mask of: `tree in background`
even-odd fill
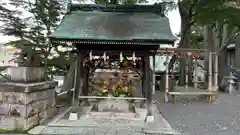
[[[67,70],[69,67],[69,60],[71,56],[69,55],[70,47],[64,44],[60,44],[59,46],[52,46],[47,39],[47,35],[51,34],[53,30],[57,27],[61,19],[61,15],[64,13],[66,4],[64,0],[60,1],[61,0],[9,0],[8,2],[4,1],[0,1],[1,2],[0,11],[0,21],[4,24],[0,28],[0,30],[4,35],[13,36],[17,39],[6,44],[7,45],[12,45],[22,50],[22,55],[18,55],[19,57],[18,63],[21,65],[28,65],[31,61],[31,56],[37,53],[41,56],[41,64],[47,69],[51,69],[45,71],[51,71],[52,67],[55,67],[56,69]],[[55,54],[51,54],[54,50]],[[65,51],[61,50],[64,47]]]
[[[60,44],[57,46],[52,46],[47,39],[47,35],[51,34],[54,28],[56,28],[60,21],[62,16],[66,11],[66,7],[69,1],[63,0],[10,0],[7,2],[2,0],[0,5],[0,20],[4,25],[0,27],[1,32],[5,35],[12,36],[17,39],[6,44],[7,45],[12,45],[22,50],[22,56],[18,54],[18,58],[17,62],[21,65],[28,65],[31,61],[31,55],[38,53],[41,57],[41,63],[48,71],[52,71],[53,67],[60,72],[69,70],[70,64],[69,60],[73,60],[74,55],[72,55],[68,52],[72,51],[71,47],[65,44]],[[148,2],[144,0],[136,1],[138,0],[113,0],[109,1],[105,0],[96,0],[95,3],[100,4],[132,4]],[[51,52],[55,52],[55,54],[51,54]]]
[[[212,28],[216,31],[221,32],[220,28],[226,21],[230,23],[235,25],[240,24],[237,16],[240,12],[240,11],[236,6],[232,6],[232,2],[235,2],[232,0],[214,0],[210,1],[206,0],[178,0],[176,4],[175,2],[175,8],[176,6],[179,8],[179,12],[181,17],[181,39],[179,44],[179,48],[191,48],[190,39],[191,34],[193,26],[201,26],[199,27],[207,26]],[[183,58],[184,59],[180,59],[180,84],[182,85],[184,84],[185,76],[185,59]],[[176,56],[171,59],[169,66],[171,70],[172,66],[173,68],[173,64],[176,60],[177,58]],[[210,43],[213,45],[213,42]],[[191,79],[191,74],[190,77],[189,79]]]

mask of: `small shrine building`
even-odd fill
[[[109,55],[115,55],[123,52],[125,56],[132,56],[133,52],[135,53],[136,57],[140,57],[142,62],[139,70],[141,70],[143,74],[142,81],[142,87],[143,97],[147,98],[148,106],[152,103],[152,77],[153,72],[150,66],[149,56],[154,56],[161,44],[174,44],[176,37],[172,34],[168,18],[164,14],[165,8],[165,4],[147,5],[100,5],[96,4],[90,5],[83,4],[77,5],[71,4],[68,12],[63,18],[61,23],[57,29],[49,36],[51,43],[56,45],[60,43],[70,43],[78,49],[79,63],[82,63],[85,58],[89,57],[89,53],[92,52],[92,55],[101,56],[105,51]],[[82,92],[80,89],[79,95],[83,93],[84,97],[88,95],[88,77],[87,72],[80,72],[84,69],[83,64],[79,64],[79,73],[84,79]],[[79,91],[80,83],[75,89]]]

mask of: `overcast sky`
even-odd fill
[[[175,34],[176,34],[180,32],[180,22],[181,24],[180,16],[178,10],[174,10],[170,12],[167,14],[167,15],[169,19],[171,28],[174,35]],[[13,37],[5,36],[2,35],[0,31],[0,43],[5,43],[11,40],[15,40],[14,39]],[[147,4],[153,4],[157,1],[154,0],[150,0],[152,1]],[[2,25],[1,22],[0,25]],[[86,2],[89,3],[91,2]]]

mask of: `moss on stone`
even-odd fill
[[[16,131],[8,130],[0,129],[0,134],[27,134],[27,131]]]

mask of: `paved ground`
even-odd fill
[[[134,120],[113,119],[101,118],[88,118],[88,116],[84,116],[85,114],[81,116],[78,120],[74,121],[68,120],[63,116],[67,113],[63,113],[52,122],[46,125],[39,126],[31,130],[30,129],[30,133],[35,134],[64,134],[89,135],[128,135],[126,134],[133,135],[131,134],[139,135],[143,135],[146,133],[152,133],[156,134],[157,133],[162,135],[169,134],[173,134],[175,133],[165,119],[160,114],[158,110],[157,104],[153,104],[152,106],[153,114],[154,117],[156,122],[153,124],[148,124],[144,123],[144,119]],[[145,115],[140,112],[146,110],[144,109],[137,109],[141,114],[139,115]],[[82,109],[82,111],[86,111],[90,108],[88,107]]]
[[[163,94],[158,91],[155,95],[154,99],[159,101],[160,105],[159,107],[160,111],[168,121],[173,128],[184,135],[240,135],[240,95],[231,95],[220,93],[218,98],[216,104],[210,105],[202,101],[201,102],[197,101],[193,101],[193,102],[188,104],[180,102],[176,104],[167,103],[163,103]]]
[[[180,102],[176,104],[167,103],[163,103],[163,94],[158,91],[155,95],[154,99],[160,101],[160,111],[174,129],[179,132],[183,135],[240,135],[240,96],[236,95],[231,95],[220,93],[216,103],[211,105],[208,104],[202,101],[201,102],[197,101],[188,104]]]

